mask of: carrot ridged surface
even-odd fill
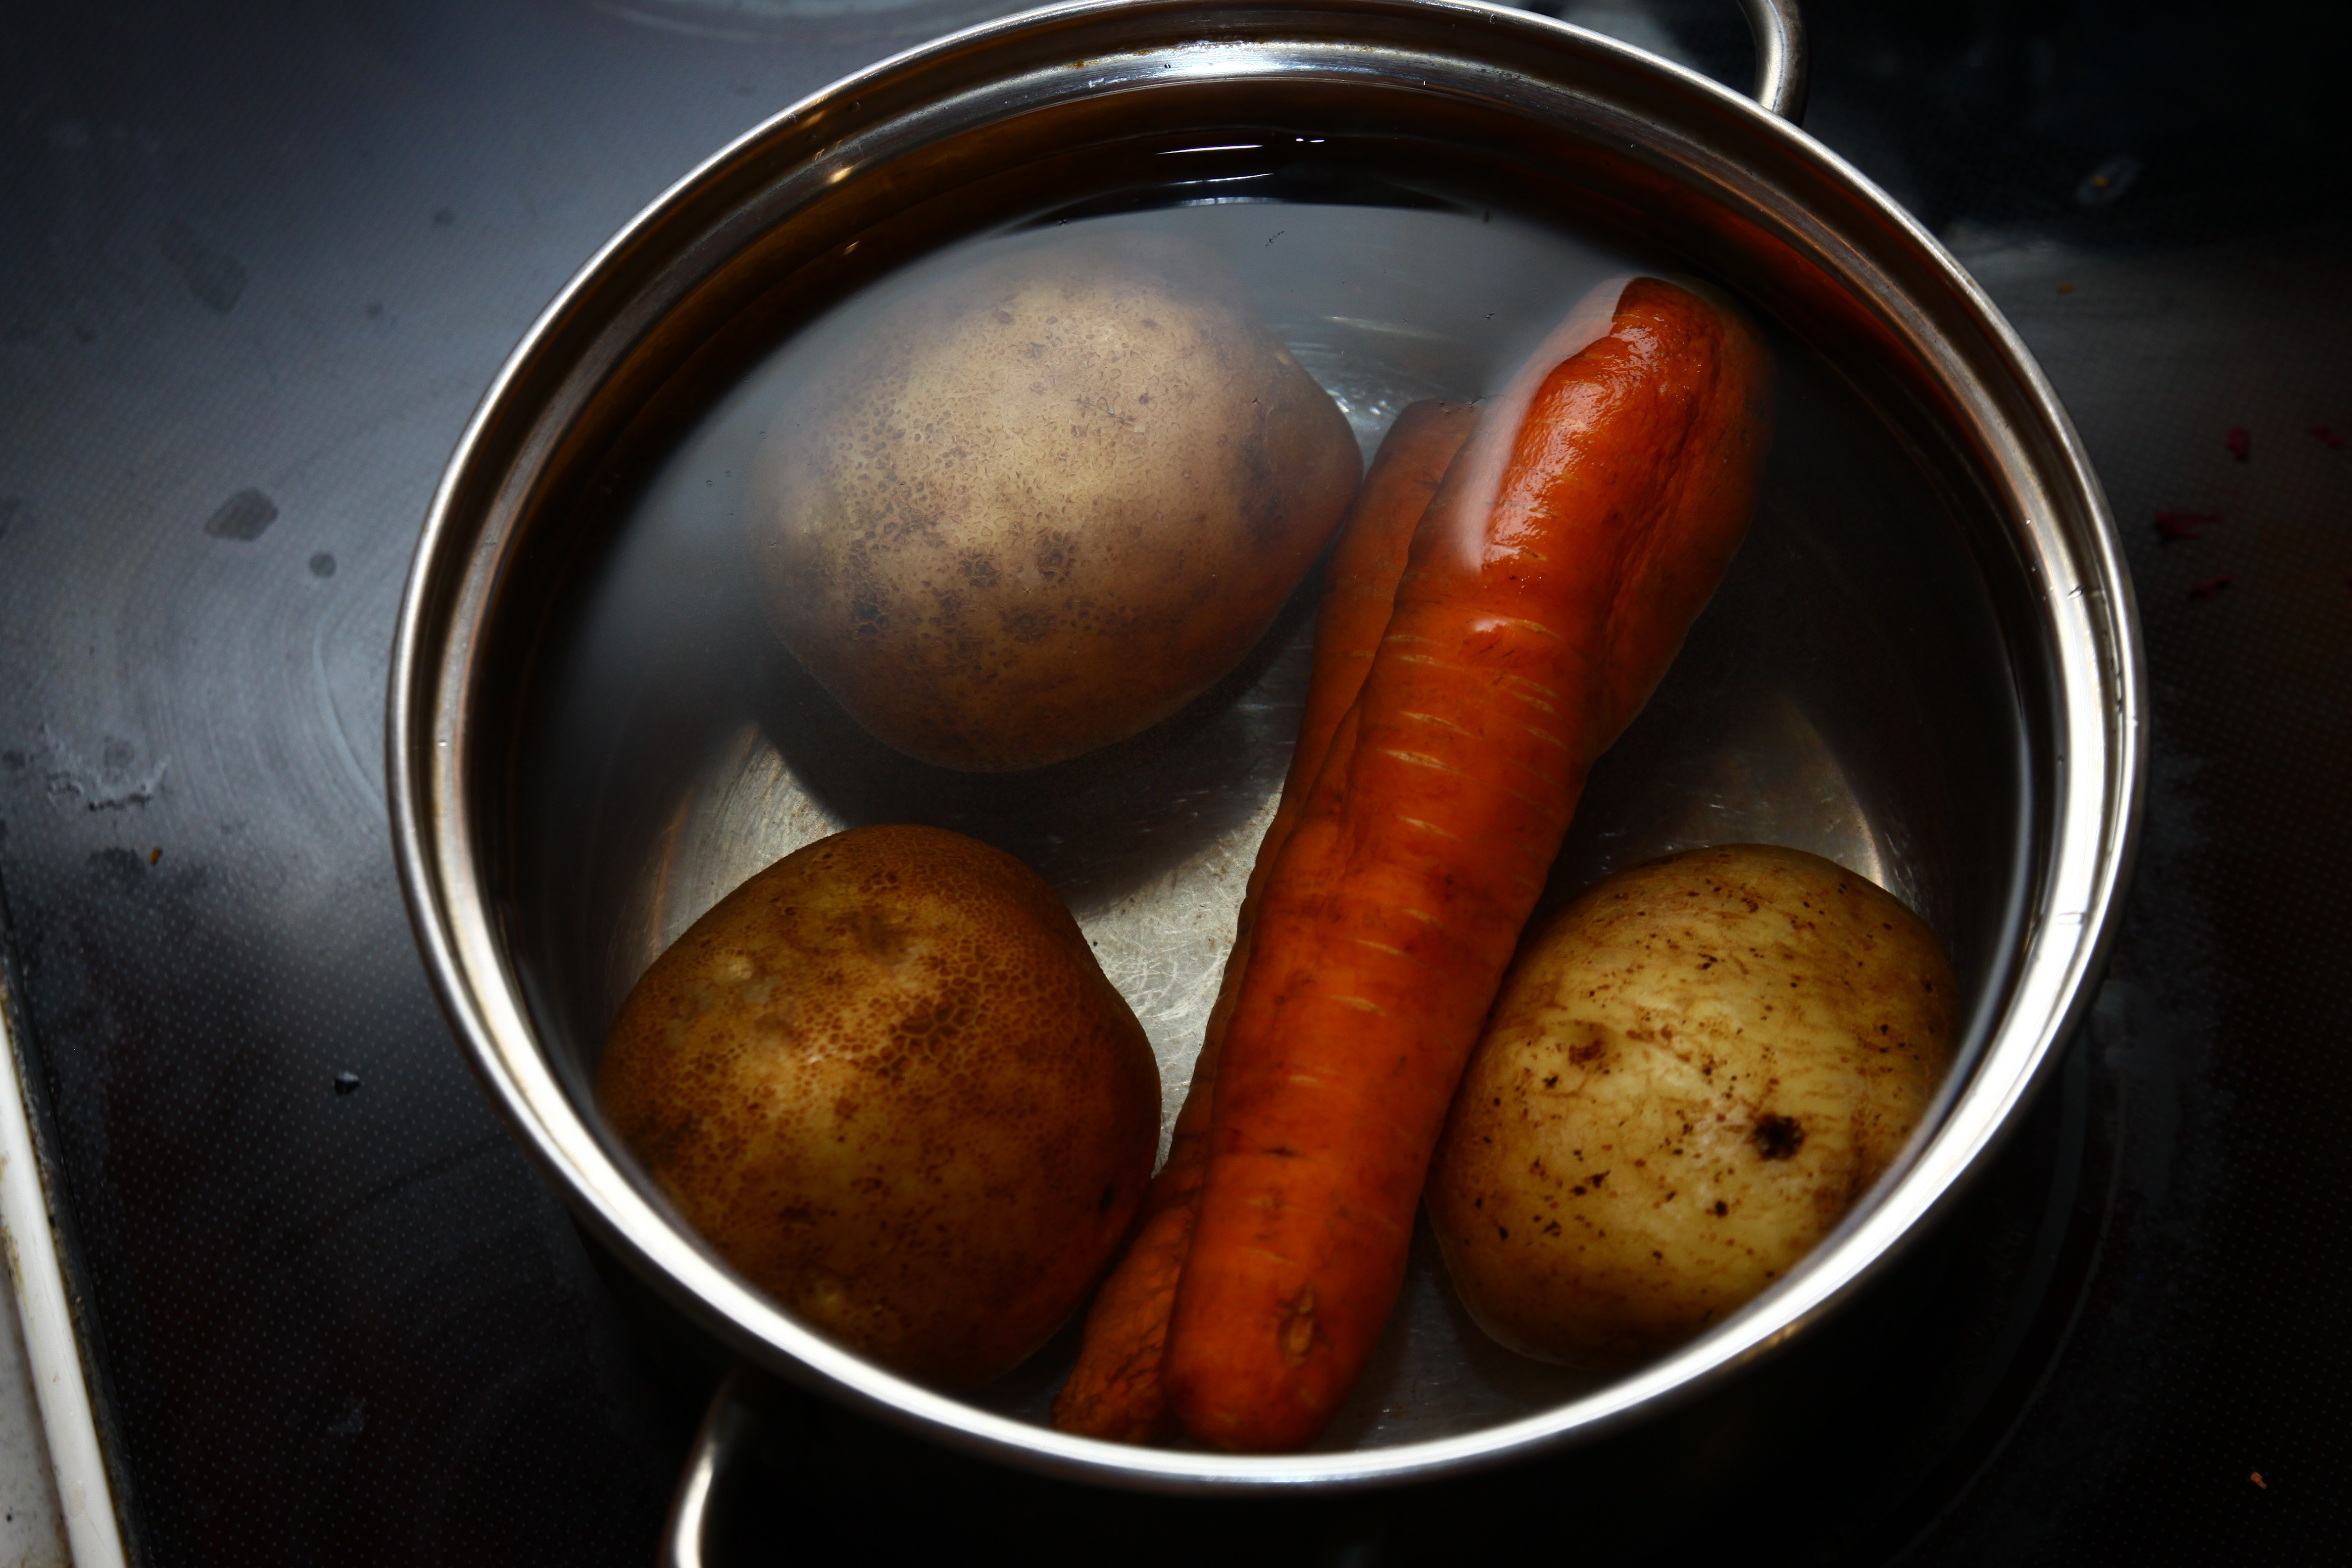
[[[1217,1062],[1207,1161],[1160,1370],[1170,1408],[1192,1437],[1230,1450],[1278,1452],[1312,1442],[1344,1402],[1381,1332],[1401,1282],[1414,1210],[1450,1097],[1594,761],[1647,700],[1744,533],[1769,429],[1769,360],[1749,328],[1696,292],[1653,278],[1623,284],[1606,333],[1544,374],[1516,431],[1475,432],[1423,518],[1376,658],[1258,892],[1247,961]],[[1509,443],[1499,468],[1475,460],[1487,437]]]
[[[1261,844],[1237,922],[1236,940],[1173,1132],[1169,1158],[1152,1182],[1135,1235],[1090,1308],[1077,1363],[1055,1401],[1054,1421],[1064,1431],[1120,1441],[1152,1442],[1172,1430],[1159,1374],[1176,1286],[1190,1244],[1197,1200],[1208,1163],[1210,1111],[1223,1035],[1248,964],[1257,894],[1319,771],[1332,734],[1361,687],[1388,619],[1415,530],[1475,415],[1471,405],[1429,401],[1412,405],[1399,415],[1369,472],[1331,558],[1315,637],[1314,662],[1297,743],[1280,802]]]

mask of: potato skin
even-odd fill
[[[1171,242],[1114,237],[1065,241],[1005,257],[893,301],[868,330],[831,357],[781,412],[758,461],[751,532],[771,621],[794,656],[871,734],[910,756],[954,769],[1005,772],[1047,764],[1125,738],[1171,714],[1235,665],[1264,631],[1339,524],[1360,476],[1360,453],[1339,409],[1257,320],[1238,279],[1212,253]]]
[[[610,1124],[698,1232],[737,1269],[814,1328],[903,1373],[947,1389],[971,1387],[1006,1373],[1052,1335],[1105,1267],[1140,1201],[1156,1151],[1160,1103],[1156,1065],[1142,1030],[1053,889],[1018,859],[961,835],[922,826],[877,826],[846,831],[802,848],[751,879],[698,921],[649,969],[625,1003],[601,1065],[597,1092]]]
[[[1532,1356],[1605,1371],[1633,1365],[1695,1336],[1764,1289],[1820,1240],[1900,1152],[1948,1067],[1958,994],[1948,962],[1928,927],[1886,892],[1830,861],[1792,849],[1743,844],[1690,852],[1626,870],[1599,882],[1524,940],[1453,1105],[1427,1187],[1427,1205],[1451,1274],[1470,1314],[1499,1342]]]

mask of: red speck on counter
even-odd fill
[[[2330,449],[2339,448],[2345,445],[2347,437],[2332,430],[2330,426],[2324,425],[2316,425],[2310,427],[2310,433]]]
[[[2250,435],[2244,427],[2231,427],[2225,437],[2225,443],[2233,457],[2241,462],[2247,460],[2250,455]]]
[[[2159,510],[2154,513],[2155,525],[2161,538],[2167,542],[2199,538],[2198,529],[2203,525],[2221,521],[2221,514],[2215,512],[2193,512]]]
[[[2187,593],[2191,600],[2202,601],[2211,599],[2234,584],[2234,578],[2227,574],[2205,579],[2192,585]]]
[[[2250,1481],[2259,1489],[2267,1489],[2265,1481],[2260,1471],[2254,1471],[2250,1474]]]

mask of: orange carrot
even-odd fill
[[[1191,1238],[1195,1205],[1207,1162],[1209,1114],[1222,1036],[1248,963],[1257,893],[1323,763],[1331,734],[1357,695],[1386,624],[1413,532],[1475,416],[1472,405],[1428,401],[1406,407],[1385,438],[1334,550],[1316,633],[1314,668],[1282,799],[1261,843],[1237,923],[1236,941],[1173,1133],[1170,1156],[1150,1188],[1134,1237],[1090,1309],[1078,1362],[1055,1403],[1054,1420],[1062,1430],[1116,1440],[1145,1443],[1170,1435],[1159,1372],[1176,1284]]]
[[[1644,278],[1622,285],[1601,336],[1569,358],[1536,362],[1523,381],[1524,419],[1511,400],[1483,418],[1423,520],[1378,655],[1262,890],[1248,965],[1220,1056],[1205,1173],[1160,1368],[1167,1400],[1189,1435],[1229,1450],[1274,1451],[1301,1447],[1319,1434],[1348,1394],[1380,1334],[1401,1281],[1413,1213],[1450,1096],[1593,763],[1648,698],[1744,533],[1768,434],[1770,367],[1761,344],[1744,324],[1687,289]]]

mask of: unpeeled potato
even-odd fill
[[[780,409],[758,461],[749,532],[771,620],[793,655],[867,731],[909,756],[956,769],[1004,772],[1048,764],[1134,734],[1172,713],[1233,668],[1264,632],[1339,522],[1360,477],[1361,457],[1344,416],[1259,320],[1237,275],[1211,251],[1170,241],[1114,235],[1039,243],[891,300]]]
[[[1142,1030],[1052,889],[1014,858],[958,834],[916,826],[842,832],[795,852],[751,879],[690,927],[635,986],[610,1036],[597,1086],[608,1122],[696,1230],[740,1272],[821,1331],[903,1373],[947,1388],[972,1387],[1007,1372],[1044,1342],[1079,1302],[1136,1213],[1156,1154],[1160,1102],[1156,1065]]]
[[[1870,881],[1813,855],[1759,845],[1694,850],[1601,880],[1525,939],[1454,1100],[1426,1189],[1427,1207],[1450,1272],[1470,1314],[1496,1341],[1529,1355],[1602,1370],[1623,1368],[1695,1337],[1788,1272],[1890,1164],[1917,1123],[1948,1066],[1958,995],[1950,965],[1925,922]]]

